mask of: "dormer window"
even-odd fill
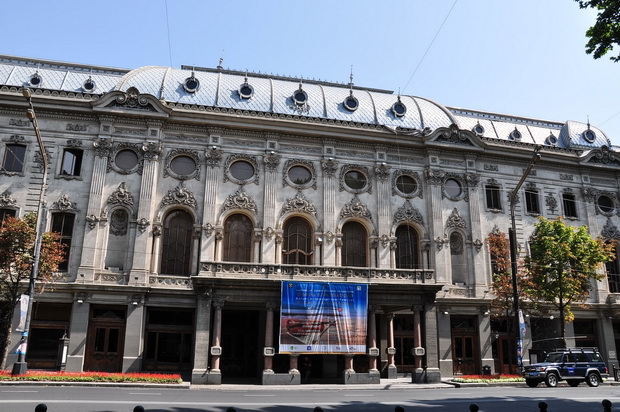
[[[518,129],[515,126],[515,129],[510,133],[509,138],[512,140],[516,141],[520,141],[522,136]]]
[[[29,82],[30,86],[34,87],[38,87],[41,86],[42,82],[42,78],[37,71],[37,72],[30,77]]]
[[[308,97],[307,93],[303,90],[301,85],[300,83],[298,91],[297,89],[294,93],[293,92],[292,98],[295,104],[299,106],[303,106],[307,103]]]
[[[356,110],[359,106],[359,104],[358,99],[353,96],[351,91],[351,94],[344,100],[343,104],[346,109],[352,112]]]
[[[83,84],[82,89],[86,92],[91,92],[95,90],[96,86],[96,83],[92,79],[89,75],[89,77]]]
[[[401,102],[400,96],[398,96],[398,101],[392,105],[391,110],[393,114],[397,117],[404,117],[406,113],[407,109],[405,105]]]
[[[199,80],[195,77],[194,72],[192,72],[191,76],[186,79],[185,80],[183,84],[184,89],[189,93],[194,93],[198,91],[200,86],[200,84]]]
[[[246,81],[242,84],[240,86],[238,90],[239,96],[243,99],[249,99],[253,96],[254,90],[252,86],[248,83],[246,78]]]
[[[473,128],[472,130],[477,136],[481,136],[483,135],[485,130],[483,126],[478,122]]]
[[[596,138],[596,133],[592,130],[589,128],[583,132],[582,135],[585,140],[590,143],[594,143],[594,142]]]
[[[549,145],[554,146],[556,145],[558,141],[557,137],[552,134],[551,134],[546,138],[545,143]]]

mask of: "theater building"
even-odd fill
[[[571,224],[589,226],[591,233],[614,242],[620,239],[619,210],[620,155],[602,130],[578,121],[555,122],[444,106],[424,98],[358,86],[210,68],[144,67],[128,70],[0,55],[0,214],[19,216],[36,209],[43,168],[22,88],[28,87],[49,160],[46,200],[47,230],[59,232],[68,252],[55,285],[35,297],[27,359],[29,368],[77,371],[157,371],[182,373],[194,383],[256,382],[266,384],[300,384],[305,374],[315,382],[378,383],[380,379],[411,373],[413,381],[432,382],[447,376],[481,372],[484,365],[500,373],[510,364],[506,326],[490,317],[492,261],[485,240],[492,230],[507,232],[510,225],[509,193],[516,187],[537,146],[542,156],[518,194],[515,214],[520,251],[525,254],[536,218],[564,216]],[[576,321],[568,326],[571,344],[600,347],[612,365],[620,338],[620,269],[617,261],[607,264],[608,280],[595,284],[587,307],[576,310]],[[338,308],[322,317],[308,308],[283,308],[283,295],[291,287],[339,290],[324,301]],[[526,358],[545,349],[544,341],[559,329],[558,318],[534,313],[527,319]],[[353,323],[336,299],[363,292]],[[7,364],[14,363],[19,334],[14,332]],[[355,335],[354,341],[321,342]]]

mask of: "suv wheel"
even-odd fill
[[[595,387],[599,386],[601,379],[597,373],[593,372],[592,372],[587,375],[586,379],[586,383],[591,387]]]
[[[568,381],[567,379],[567,384],[571,387],[577,387],[580,383],[580,381],[578,380],[573,379],[569,379]]]
[[[549,373],[546,377],[545,382],[546,386],[551,387],[557,387],[558,383],[558,376],[554,373]]]
[[[539,381],[530,379],[526,379],[526,382],[527,386],[533,388],[538,386]]]

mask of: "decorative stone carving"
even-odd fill
[[[388,235],[384,234],[383,233],[379,239],[383,248],[386,248],[390,242],[390,239]]]
[[[54,210],[56,210],[64,212],[73,212],[75,213],[77,211],[76,206],[76,204],[71,201],[68,195],[69,194],[63,194],[57,201],[53,203],[52,208]]]
[[[558,208],[558,203],[556,198],[550,193],[545,197],[545,202],[547,206],[551,213],[555,213],[555,212]]]
[[[82,141],[78,139],[68,139],[67,142],[67,147],[76,148],[81,148],[82,146]]]
[[[472,242],[472,244],[474,247],[477,253],[479,253],[483,245],[483,243],[480,239],[476,239],[476,240]]]
[[[162,229],[161,224],[154,224],[153,226],[152,233],[153,237],[160,237],[162,233]]]
[[[164,167],[164,177],[172,176],[178,179],[183,180],[188,180],[193,178],[200,181],[200,165],[198,152],[194,150],[188,149],[174,149],[169,151],[166,157]],[[195,167],[193,171],[189,174],[185,175],[180,175],[174,172],[171,168],[171,164],[174,159],[174,158],[181,156],[186,156],[192,159],[195,163]]]
[[[377,177],[380,181],[385,181],[389,178],[390,172],[390,167],[385,164],[387,163],[381,163],[377,165],[376,165],[374,169],[375,173]]]
[[[297,188],[302,188],[311,187],[316,190],[317,188],[317,184],[316,171],[313,162],[301,159],[291,159],[286,161],[283,170],[283,187],[287,185]],[[311,174],[311,181],[301,184],[296,184],[295,182],[291,182],[288,176],[288,172],[290,168],[296,166],[302,166],[309,170]]]
[[[142,218],[137,221],[138,229],[141,233],[144,233],[150,223],[146,218]]]
[[[144,159],[156,161],[159,160],[159,156],[163,153],[163,144],[156,142],[148,142],[142,145],[142,150]]]
[[[112,204],[133,205],[134,201],[132,195],[127,189],[125,182],[121,182],[117,189],[107,198],[107,203]]]
[[[30,122],[26,120],[20,119],[11,119],[9,120],[9,124],[10,126],[25,127],[30,126]]]
[[[295,197],[288,199],[282,208],[280,215],[282,216],[288,213],[294,212],[298,212],[310,214],[316,217],[317,213],[316,209],[310,200],[308,200],[299,190]]]
[[[216,228],[215,233],[215,238],[217,241],[221,241],[222,240],[224,236],[223,235],[223,229],[221,228]]]
[[[589,187],[585,187],[583,188],[582,189],[582,193],[584,197],[584,199],[588,202],[592,202],[600,192],[598,189],[596,189]]]
[[[396,212],[393,220],[394,224],[405,222],[414,222],[424,226],[424,219],[422,214],[417,208],[413,207],[408,198],[404,203]]]
[[[467,182],[467,187],[472,188],[476,188],[480,182],[481,178],[480,174],[471,172],[470,173],[466,173],[465,178],[466,184]]]
[[[263,162],[267,171],[274,172],[276,171],[281,159],[281,156],[276,154],[271,154],[271,153],[263,156]]]
[[[35,153],[34,160],[35,163],[37,168],[42,172],[44,168],[44,162],[40,151],[37,150]],[[45,149],[48,165],[52,162],[51,161],[52,157],[50,152],[46,149]]]
[[[243,209],[251,211],[253,213],[257,213],[257,206],[254,200],[246,193],[241,188],[233,194],[229,195],[225,202],[223,203],[221,211],[223,212],[232,209]]]
[[[25,137],[21,135],[12,135],[8,138],[11,143],[20,144],[25,144]]]
[[[68,123],[66,126],[66,130],[68,131],[72,131],[87,132],[88,130],[88,125],[86,124],[76,124]]]
[[[335,177],[336,172],[338,168],[338,162],[333,159],[334,158],[329,158],[329,159],[321,161],[321,164],[324,176],[332,178]]]
[[[362,218],[372,220],[372,216],[367,206],[363,204],[356,194],[348,205],[347,203],[341,211],[340,216],[341,219],[354,217],[358,218]]]
[[[444,234],[444,238],[438,237],[434,239],[435,244],[438,252],[442,250],[444,245],[449,243],[449,239]]]
[[[207,223],[203,228],[206,237],[211,237],[213,233],[214,229],[214,227],[211,223]]]
[[[611,164],[615,164],[620,165],[619,159],[611,152],[607,146],[602,146],[599,151],[595,151],[593,155],[588,162],[593,163],[606,164],[604,165]]]
[[[606,223],[603,228],[601,235],[604,239],[611,239],[620,240],[620,230],[614,225],[613,224],[610,218],[608,218]]]
[[[134,87],[130,87],[123,95],[119,95],[109,106],[114,107],[121,107],[134,110],[156,111],[151,104],[149,104],[148,100],[145,95],[141,94],[138,89]]]
[[[111,139],[107,138],[94,138],[93,145],[95,149],[95,155],[99,157],[108,157],[110,154],[112,148],[112,144]]]
[[[161,206],[172,205],[183,205],[188,206],[194,209],[197,207],[197,202],[192,192],[184,186],[183,182],[180,182],[179,186],[174,189],[169,191],[166,196],[162,199]]]
[[[446,224],[447,227],[452,228],[460,228],[465,229],[466,227],[466,223],[457,208],[454,208],[451,214],[448,218]]]
[[[329,244],[331,244],[335,237],[334,233],[330,231],[329,231],[325,233],[325,241]]]
[[[93,229],[95,228],[99,220],[99,218],[93,214],[86,216],[86,218],[85,218],[88,224],[88,228],[92,230]]]
[[[202,234],[202,228],[200,227],[194,227],[193,230],[192,235],[194,239],[200,239],[200,238]]]
[[[456,144],[472,146],[473,144],[469,139],[466,132],[458,130],[460,129],[453,123],[449,128],[438,135],[435,141]]]
[[[219,166],[222,159],[223,153],[222,151],[217,149],[214,146],[214,148],[207,150],[205,150],[205,153],[206,165],[213,168],[214,167]]]
[[[272,239],[275,233],[275,230],[271,227],[266,228],[268,229],[263,230],[263,234],[265,238],[269,241]]]
[[[12,196],[10,192],[6,191],[4,191],[0,196],[0,208],[12,207],[16,207],[16,201]]]

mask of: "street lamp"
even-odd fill
[[[516,197],[520,188],[530,173],[535,163],[541,158],[540,152],[540,147],[537,146],[532,156],[530,163],[523,173],[522,177],[515,188],[510,194],[510,209],[511,227],[509,231],[511,266],[512,277],[513,299],[514,321],[515,329],[517,360],[517,366],[521,368],[522,364],[521,348],[522,350],[522,339],[520,327],[519,301],[517,275],[518,264],[517,259],[517,247],[516,230],[515,215]]]
[[[36,277],[38,272],[42,239],[45,223],[45,190],[47,182],[48,160],[32,102],[30,89],[24,88],[22,93],[28,103],[29,107],[26,113],[33,126],[37,141],[41,158],[43,171],[37,208],[36,232],[35,243],[34,258],[29,280],[28,295],[29,296],[24,327],[19,345],[18,354],[18,361],[13,364],[12,375],[24,375],[27,371],[27,364],[25,360],[31,319]]]

